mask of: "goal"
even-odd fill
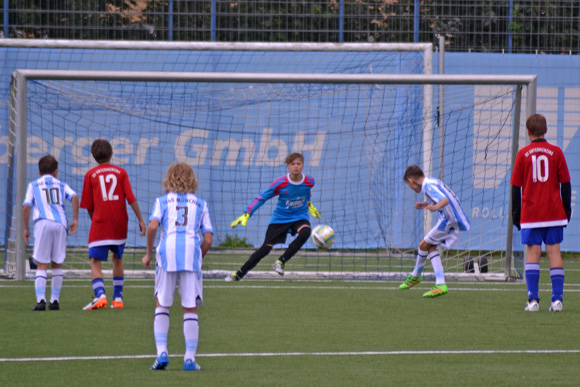
[[[434,219],[412,208],[415,201],[423,200],[407,188],[401,177],[407,165],[420,164],[428,175],[440,177],[454,190],[471,218],[472,230],[461,234],[459,243],[444,255],[443,261],[448,278],[482,280],[521,277],[521,262],[514,260],[509,188],[510,169],[519,145],[522,101],[526,101],[525,115],[535,112],[535,76],[428,75],[272,73],[19,70],[14,73],[11,88],[11,135],[14,140],[16,194],[11,198],[6,270],[24,278],[29,254],[21,236],[21,205],[27,182],[38,174],[36,162],[43,154],[52,153],[59,161],[59,178],[81,193],[83,174],[95,164],[90,155],[90,145],[95,138],[108,138],[114,148],[114,163],[127,169],[143,213],[147,216],[155,197],[161,195],[161,179],[171,161],[184,161],[192,165],[200,181],[198,195],[208,201],[215,231],[214,246],[204,263],[205,275],[219,277],[236,269],[261,244],[275,200],[265,205],[249,220],[247,228],[230,229],[229,224],[275,178],[285,173],[284,157],[294,150],[305,154],[305,172],[316,179],[312,200],[322,214],[321,223],[328,224],[336,231],[336,241],[329,251],[316,250],[310,242],[286,267],[289,277],[392,279],[403,279],[413,267],[417,245]],[[65,268],[67,275],[89,275],[85,241],[91,221],[81,212],[79,232],[68,239],[70,249]],[[153,275],[139,268],[145,240],[136,235],[137,222],[130,217],[130,232],[125,262],[127,275]],[[272,276],[267,261],[248,276]],[[436,106],[444,103],[445,127],[439,129]],[[433,85],[445,85],[444,101],[433,95]]]

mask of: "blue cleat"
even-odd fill
[[[157,357],[151,368],[153,370],[164,370],[168,364],[169,362],[168,357],[166,352],[164,352],[158,357]]]
[[[184,364],[184,370],[189,371],[199,371],[202,369],[201,366],[194,361],[190,359],[187,359]]]

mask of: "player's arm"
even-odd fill
[[[424,207],[432,212],[433,212],[437,211],[449,204],[449,200],[447,197],[443,197],[438,203],[434,204],[430,204]]]
[[[132,202],[131,201],[130,205],[135,214],[138,219],[140,232],[140,236],[144,236],[146,231],[146,227],[137,200],[136,200]]]
[[[79,205],[79,200],[78,195],[74,195],[71,200],[72,204],[73,216],[73,220],[70,222],[68,231],[69,231],[70,236],[71,235],[77,232],[78,228]]]
[[[276,192],[275,188],[277,184],[273,183],[269,188],[259,195],[254,198],[246,208],[244,214],[234,220],[231,224],[231,229],[235,228],[238,224],[242,223],[242,226],[246,226],[248,220],[254,212],[255,212],[268,200],[275,196]]]
[[[425,207],[429,206],[429,202],[425,201],[423,202],[419,202],[415,203],[415,207],[417,210],[421,210],[427,208]]]
[[[145,267],[148,268],[150,267],[151,258],[152,258],[154,244],[157,233],[158,228],[160,224],[158,220],[152,219],[149,224],[146,231],[147,236],[146,237],[147,248],[145,256],[142,258],[142,262]]]
[[[206,254],[209,250],[213,242],[213,233],[209,232],[207,232],[203,234],[204,239],[201,245],[202,257],[205,257]]]
[[[568,182],[566,183],[562,183],[560,187],[561,191],[561,196],[564,208],[568,222],[570,221],[571,217],[571,184],[572,183]]]
[[[29,226],[29,220],[30,216],[31,206],[27,204],[24,204],[23,207],[23,234],[25,242],[27,245],[29,242],[30,233]]]
[[[522,229],[520,224],[521,216],[521,187],[516,186],[512,185],[511,191],[512,207],[512,221],[513,225],[517,227],[518,230]]]

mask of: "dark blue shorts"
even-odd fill
[[[124,253],[125,243],[120,245],[107,245],[92,247],[89,248],[89,258],[94,258],[103,261],[108,261],[108,255],[109,251],[113,252],[118,259],[122,259],[123,251]]]
[[[531,228],[522,229],[522,243],[526,245],[542,245],[542,242],[547,245],[560,244],[563,240],[563,226],[553,226],[555,227]]]

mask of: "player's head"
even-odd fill
[[[539,114],[533,114],[526,120],[526,127],[529,132],[529,134],[535,137],[540,137],[544,136],[547,132],[547,124],[546,119],[543,115]]]
[[[293,162],[298,159],[299,160],[300,160],[303,165],[304,161],[304,157],[302,154],[295,152],[287,156],[285,161],[287,166]]]
[[[421,168],[417,165],[410,165],[406,170],[403,179],[408,184],[410,188],[417,192],[420,192],[422,187],[422,182],[425,176]]]
[[[91,149],[91,153],[98,164],[108,163],[111,159],[113,154],[113,150],[111,144],[107,140],[103,139],[98,139],[93,142]]]
[[[176,162],[171,164],[167,171],[166,175],[162,182],[165,192],[188,193],[195,193],[198,186],[198,181],[192,168],[187,164],[183,162]]]
[[[38,163],[39,171],[40,175],[53,174],[58,168],[58,161],[51,155],[46,155],[41,158],[40,159]]]

